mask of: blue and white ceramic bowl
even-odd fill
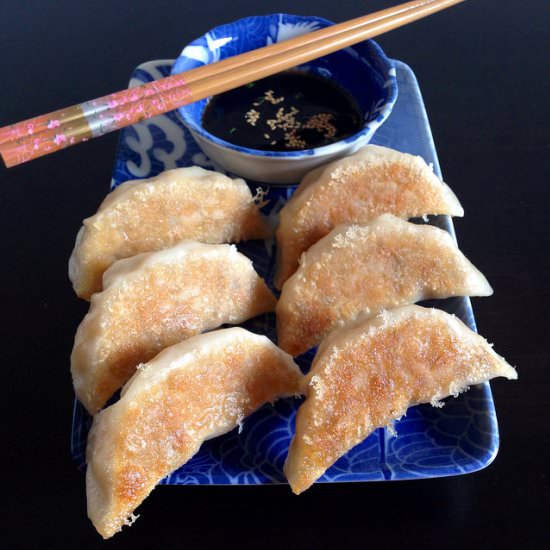
[[[222,169],[245,178],[261,182],[285,184],[298,182],[304,174],[319,165],[352,153],[370,141],[375,131],[388,117],[397,98],[397,86],[393,64],[374,41],[367,40],[351,48],[345,49],[303,65],[299,68],[334,80],[354,96],[364,116],[364,125],[359,132],[339,142],[316,148],[297,151],[279,152],[255,150],[229,143],[207,132],[201,125],[202,114],[209,99],[205,99],[180,108],[179,112],[185,125],[205,154],[217,163]],[[172,75],[183,72],[264,46],[278,42],[328,26],[333,23],[318,17],[281,14],[245,18],[215,28],[186,46],[172,67]]]

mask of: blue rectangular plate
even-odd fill
[[[378,430],[339,460],[320,478],[320,482],[368,481],[428,478],[462,474],[479,470],[491,463],[498,451],[498,427],[489,383],[472,388],[457,398],[448,399],[443,409],[422,405],[411,408],[405,417],[395,423],[396,437],[383,428]],[[161,484],[228,484],[251,485],[285,482],[282,468],[294,430],[294,419],[300,400],[288,399],[262,408],[246,420],[242,429],[204,443],[199,452],[192,460],[163,480]],[[113,187],[127,180],[151,177],[165,170],[192,165],[218,169],[199,149],[175,112],[144,121],[121,131],[112,182]],[[394,61],[400,95],[391,115],[375,135],[371,142],[423,157],[441,175],[429,124],[416,78],[409,67],[398,61]],[[91,419],[81,405],[75,399],[71,443],[72,456],[81,469],[85,469],[85,446]],[[256,269],[271,285],[274,269],[274,252],[272,243],[244,242],[238,248],[253,260]],[[169,75],[172,60],[158,60],[142,64],[135,71],[129,85],[134,86]],[[458,316],[472,329],[476,328],[469,298],[454,298],[423,304],[438,307]],[[264,333],[275,340],[275,319],[272,313],[249,321],[243,325],[254,332]],[[294,188],[268,188],[268,214],[276,215]],[[432,217],[429,222],[454,233],[452,222],[447,216]],[[314,354],[310,351],[296,360],[306,371]]]

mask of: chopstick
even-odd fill
[[[295,47],[313,43],[320,38],[333,36],[341,32],[350,30],[420,6],[426,4],[426,0],[413,0],[395,7],[387,9],[313,32],[251,51],[191,70],[186,72],[185,80],[187,84],[208,76],[214,72],[219,73],[236,68],[250,62],[265,59],[272,55],[285,53]],[[44,115],[27,120],[19,124],[25,124],[27,128],[32,127],[34,136],[48,129],[48,123],[53,119],[61,119],[65,122],[74,121],[82,116],[82,110],[67,111],[79,105],[67,109],[63,109]],[[20,136],[16,132],[18,124],[0,129],[0,145],[7,143]],[[114,99],[114,93],[94,101],[101,103],[95,108],[95,113],[108,110],[109,99]],[[166,89],[176,87],[181,84],[181,79],[176,76],[165,78]],[[118,106],[132,102],[128,96],[118,100]],[[23,135],[27,134],[26,130]]]
[[[122,91],[8,126],[0,129],[0,153],[7,167],[15,166],[72,145],[110,132],[199,100],[237,87],[328,54],[422,18],[465,0],[415,0],[316,31],[176,75],[165,78],[134,88]]]
[[[264,59],[276,54],[284,53],[295,47],[310,44],[323,37],[333,36],[341,32],[350,30],[417,7],[426,4],[426,0],[413,0],[393,8],[385,9],[369,15],[363,16],[304,35],[297,36],[288,40],[257,49],[210,64],[199,67],[186,72],[185,80],[187,84],[208,76],[213,72],[220,73],[229,70],[234,69],[247,63]],[[79,106],[78,105],[33,118],[20,123],[32,128],[35,136],[39,133],[48,129],[48,123],[53,119],[60,119],[64,122],[74,121],[82,116],[82,110],[67,111]],[[0,129],[0,146],[17,138],[16,127],[20,125],[14,125]],[[95,113],[109,110],[109,99],[114,99],[115,94],[110,94],[94,101],[102,103],[96,107]],[[166,89],[176,87],[181,84],[181,79],[176,76],[165,78]],[[132,102],[129,96],[118,100],[118,106]],[[26,128],[23,135],[27,135]]]

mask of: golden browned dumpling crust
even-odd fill
[[[462,254],[449,233],[434,226],[413,224],[386,213],[367,225],[343,225],[338,227],[303,254],[298,271],[285,283],[276,309],[279,346],[293,355],[297,355],[316,345],[328,332],[359,315],[372,315],[381,310],[412,303],[425,299],[446,298],[452,296],[486,296],[493,293],[486,279]]]
[[[305,176],[297,190],[280,212],[280,222],[277,234],[278,269],[275,282],[279,289],[298,266],[298,259],[303,252],[338,225],[348,223],[364,224],[384,213],[389,213],[404,219],[432,214],[463,215],[463,209],[451,189],[437,177],[422,158],[375,145],[367,145],[352,155],[316,169]]]
[[[516,380],[517,373],[483,338],[469,329],[457,318],[439,310],[410,306],[406,306],[358,323],[351,327],[333,331],[320,346],[306,380],[306,399],[297,412],[295,436],[291,444],[284,470],[294,493],[298,494],[310,487],[337,459],[366,438],[377,428],[387,426],[404,415],[410,406],[421,403],[439,404],[440,400],[451,395],[455,396],[472,385],[481,383],[498,376]]]
[[[182,240],[193,240],[206,243],[232,243],[252,239],[264,239],[272,233],[259,211],[259,206],[243,179],[232,179],[222,174],[197,167],[190,167],[166,171],[151,179],[124,182],[107,196],[94,216],[84,220],[69,262],[69,275],[78,296],[87,299],[95,292],[101,291],[103,272],[117,260],[133,256],[140,253],[159,250],[173,246]]]
[[[94,414],[135,371],[137,365],[150,359],[164,348],[189,337],[225,324],[237,324],[274,308],[276,300],[262,279],[257,275],[249,259],[237,251],[234,245],[209,245],[187,240],[174,247],[153,253],[146,253],[116,262],[104,275],[105,289],[92,297],[90,310],[78,328],[71,358],[71,368],[76,395],[90,413]]]
[[[204,441],[228,432],[241,423],[243,419],[262,405],[286,396],[300,395],[302,374],[290,356],[279,349],[264,336],[257,335],[240,328],[232,328],[199,335],[165,350],[149,363],[142,365],[123,390],[121,400],[96,415],[88,440],[86,485],[89,517],[100,534],[105,538],[111,537],[125,525],[131,524],[135,518],[133,512],[161,479],[185,463],[197,452]]]

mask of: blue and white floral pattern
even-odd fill
[[[411,408],[405,417],[395,423],[396,436],[381,428],[345,455],[321,477],[320,482],[391,480],[456,475],[478,470],[490,464],[498,450],[498,432],[495,412],[489,384],[474,387],[457,398],[449,398],[442,409],[424,405]],[[163,480],[163,484],[259,484],[284,482],[282,468],[294,429],[294,418],[300,399],[288,399],[262,408],[244,421],[241,432],[237,429],[226,435],[207,442],[193,459]],[[177,113],[172,112],[122,130],[117,152],[112,185],[131,179],[151,177],[166,169],[196,164],[207,167],[214,166],[200,151],[179,119]],[[403,63],[395,62],[400,96],[389,119],[376,133],[372,142],[422,156],[439,174],[439,166],[420,92],[412,71]],[[71,447],[74,460],[84,469],[86,438],[91,419],[79,403],[75,401]],[[239,245],[240,250],[251,257],[257,270],[271,284],[274,267],[273,243],[250,242]],[[474,330],[475,324],[469,298],[453,298],[429,303],[457,315]],[[131,84],[135,85],[169,74],[171,61],[155,61],[141,65],[134,73]],[[294,188],[266,188],[270,202],[265,212],[275,216]],[[270,314],[249,321],[244,324],[248,329],[275,337],[274,315]],[[429,220],[454,234],[451,219],[441,216]],[[310,351],[297,359],[301,367],[306,371],[314,354]]]

